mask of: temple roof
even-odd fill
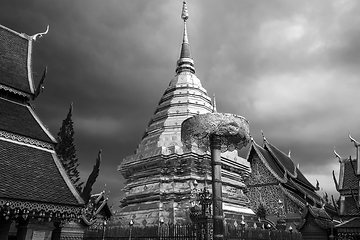
[[[286,181],[286,177],[284,173],[276,163],[275,158],[274,160],[272,156],[269,152],[259,145],[254,141],[251,144],[249,152],[247,159],[249,160],[250,155],[252,151],[255,151],[263,162],[267,167],[273,174],[277,179],[282,181]]]
[[[323,201],[321,197],[315,192],[316,188],[312,185],[295,165],[290,157],[272,145],[266,140],[264,140],[264,147],[258,145],[253,139],[247,157],[247,161],[251,162],[254,152],[258,155],[260,159],[266,167],[279,182],[280,186],[283,186],[287,193],[292,195],[290,197],[301,205],[303,205],[307,202],[305,198],[310,199],[316,204],[321,205]],[[336,212],[332,208],[331,211]]]
[[[300,224],[297,227],[298,230],[302,229],[307,221],[307,215],[309,215],[310,214],[314,219],[318,226],[324,229],[329,229],[334,226],[334,224],[333,220],[328,214],[325,210],[324,208],[319,208],[308,205],[304,208],[304,210],[302,216],[302,220]],[[309,225],[310,224],[313,224],[310,219]]]
[[[343,176],[339,176],[343,178],[338,182],[342,182],[343,183],[339,185],[339,190],[342,191],[351,191],[349,190],[358,191],[359,189],[359,183],[360,177],[356,175],[357,164],[357,160],[355,159],[345,159],[344,161],[343,159],[344,168],[344,172]]]
[[[54,204],[77,205],[82,205],[83,201],[71,183],[54,151],[52,150],[46,150],[39,148],[13,142],[8,140],[0,139],[0,167],[1,171],[0,178],[0,198],[12,200],[19,200],[41,202]]]
[[[51,134],[41,122],[33,110],[29,105],[19,103],[4,99],[0,97],[0,131],[5,131],[5,132],[28,137],[30,138],[39,140],[53,144],[57,141],[55,139]]]
[[[360,232],[360,217],[354,217],[335,226],[336,229],[340,232],[342,232],[342,229],[353,229],[357,231],[355,232]]]
[[[264,142],[264,149],[266,149],[273,157],[273,158],[278,164],[281,167],[283,171],[285,171],[290,175],[296,178],[297,174],[296,167],[295,165],[288,155],[287,155],[271,144],[266,140]]]
[[[35,89],[32,77],[31,59],[32,51],[32,44],[33,38],[25,34],[21,34],[16,32],[1,25],[0,26],[0,89],[1,89],[22,95],[31,95],[35,93]]]
[[[0,148],[0,214],[6,218],[15,219],[19,217],[25,219],[30,215],[37,218],[45,218],[49,221],[74,219],[79,215],[84,204],[83,200],[72,183],[56,154],[54,148],[56,140],[42,123],[30,105],[29,100],[35,98],[39,92],[34,87],[32,79],[31,60],[32,41],[46,32],[29,36],[18,33],[0,25]]]
[[[249,150],[247,159],[249,160],[250,155],[252,151],[256,151],[259,156],[260,152],[260,158],[274,175],[279,180],[283,182],[287,182],[287,178],[291,178],[295,182],[304,186],[312,191],[316,189],[306,178],[301,172],[295,165],[290,157],[271,144],[265,139],[263,147],[259,145],[253,140]]]

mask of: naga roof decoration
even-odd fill
[[[82,213],[81,217],[85,224],[90,225],[94,224],[95,223],[97,219],[97,215],[104,209],[106,217],[104,218],[109,219],[112,215],[111,211],[108,205],[108,201],[109,197],[105,195],[105,191],[99,192],[101,193],[91,195],[91,196],[85,208]]]

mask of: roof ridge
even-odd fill
[[[275,146],[268,142],[269,141],[264,141],[264,149],[266,146],[269,152],[270,152],[274,159],[276,159],[279,164],[283,167],[284,171],[288,172],[289,175],[293,178],[297,178],[297,168],[295,164],[290,157]],[[289,169],[287,169],[280,159],[277,158],[276,155],[271,148],[275,148],[281,154],[286,158],[290,160],[294,168],[294,172],[290,172]]]
[[[304,187],[297,183],[292,179],[290,179],[291,183],[295,185],[298,189],[308,197],[314,201],[315,202],[316,200],[316,202],[321,204],[321,202],[320,202],[322,198],[322,197],[315,192],[316,191],[311,191],[310,189],[308,190],[309,192],[310,193],[317,196],[320,200],[318,200],[313,197],[314,196],[309,196],[307,192],[304,189]]]

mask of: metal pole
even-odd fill
[[[106,225],[107,223],[105,219],[103,222],[103,229],[102,236],[102,240],[106,239],[105,238]]]
[[[224,236],[224,225],[223,221],[224,219],[223,215],[222,192],[221,169],[221,140],[219,136],[214,134],[210,136],[211,163],[212,167],[212,189],[213,211],[213,240],[223,240]]]
[[[132,238],[132,228],[134,223],[131,219],[129,223],[130,228],[129,231],[129,240],[133,239]]]

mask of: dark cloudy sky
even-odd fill
[[[342,157],[355,156],[355,149],[347,137],[349,131],[355,139],[360,140],[359,120],[360,78],[360,2],[355,0],[271,0],[194,1],[188,0],[189,15],[188,32],[197,75],[210,96],[216,93],[218,111],[236,113],[250,120],[251,134],[258,143],[262,143],[261,128],[269,142],[286,152],[290,149],[294,161],[313,184],[319,179],[322,188],[331,194],[335,192],[331,172],[334,168],[338,174],[339,165],[333,153],[334,145]],[[85,181],[94,164],[98,149],[103,149],[103,159],[100,175],[95,186],[96,191],[102,190],[105,182],[110,193],[112,203],[117,207],[124,181],[117,168],[123,158],[133,153],[163,93],[174,74],[176,61],[179,55],[183,23],[180,19],[182,0],[161,1],[88,0],[2,0],[0,8],[0,24],[19,32],[31,35],[45,30],[50,25],[50,32],[34,44],[34,70],[38,75],[37,82],[45,66],[49,66],[45,90],[33,103],[39,116],[55,136],[67,113],[70,102],[74,102],[75,139],[82,176]]]

